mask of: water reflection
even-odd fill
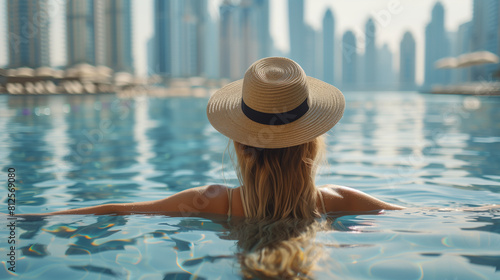
[[[310,277],[305,274],[315,265],[315,269],[311,271],[314,279],[329,279],[348,276],[358,279],[371,279],[384,276],[383,279],[403,279],[409,273],[423,273],[430,279],[440,279],[445,275],[453,275],[461,279],[475,275],[487,279],[493,279],[498,270],[496,248],[500,247],[500,230],[497,224],[499,213],[484,210],[472,212],[425,210],[403,210],[380,215],[365,214],[361,215],[332,216],[328,219],[296,224],[291,223],[271,224],[240,221],[227,222],[225,217],[195,218],[182,218],[163,216],[73,216],[31,217],[17,222],[22,233],[21,237],[23,262],[33,264],[21,270],[20,275],[33,276],[45,274],[44,266],[58,264],[57,272],[68,268],[76,277],[82,273],[128,276],[136,279],[147,276],[156,278],[175,277],[198,277],[210,279],[215,275],[230,278],[239,277],[243,274],[261,275],[277,270],[263,271],[269,267],[290,265],[302,269],[299,276]],[[273,263],[262,263],[265,259],[252,259],[259,248],[267,248],[262,257],[279,256],[275,251],[286,253],[287,257],[279,258]],[[288,263],[297,252],[300,258]],[[448,269],[451,264],[460,268],[452,271]],[[297,243],[301,249],[295,251]]]
[[[79,207],[89,202],[110,201],[135,201],[139,192],[141,200],[154,199],[166,196],[183,189],[213,181],[209,172],[213,153],[209,153],[205,128],[209,125],[204,113],[207,99],[176,98],[162,99],[139,97],[131,99],[119,99],[113,94],[104,95],[56,96],[0,96],[0,106],[8,107],[1,119],[0,126],[5,127],[0,152],[6,160],[1,162],[4,168],[15,166],[25,185],[20,193],[22,205],[29,206],[29,212],[39,212],[36,206],[44,211],[70,207]]]
[[[0,164],[3,169],[14,166],[20,183],[17,193],[18,213],[43,212],[114,202],[128,202],[158,199],[190,187],[223,182],[220,175],[222,154],[227,141],[209,125],[205,113],[206,99],[188,98],[144,98],[119,99],[113,94],[79,96],[0,96]],[[332,130],[328,137],[330,166],[320,170],[317,184],[336,183],[355,187],[390,202],[412,206],[458,207],[497,204],[500,199],[500,136],[500,127],[496,122],[500,117],[500,99],[493,97],[469,97],[389,93],[346,93],[347,109],[341,123]],[[235,240],[228,238],[227,225],[205,219],[132,216],[128,217],[106,217],[52,218],[27,221],[19,224],[19,237],[22,241],[21,252],[30,265],[21,268],[23,274],[33,279],[70,276],[76,273],[101,273],[111,277],[125,275],[137,280],[147,272],[157,278],[190,277],[197,271],[203,271],[202,278],[220,274],[227,278],[234,278],[236,273],[227,267],[237,267]],[[428,212],[402,213],[376,216],[346,216],[336,219],[332,226],[334,232],[319,233],[316,238],[326,249],[331,258],[323,266],[329,269],[323,278],[328,279],[342,275],[370,279],[391,268],[387,266],[397,260],[399,266],[415,272],[424,271],[443,277],[443,268],[452,263],[457,264],[456,277],[492,277],[491,267],[497,270],[495,249],[500,247],[498,214],[486,212],[461,214]],[[226,178],[234,179],[234,173],[225,173]]]
[[[328,138],[329,150],[328,158],[331,165],[320,170],[319,184],[334,183],[352,186],[397,203],[415,205],[441,206],[448,201],[450,206],[454,203],[471,203],[480,199],[486,204],[498,203],[500,199],[500,177],[495,175],[500,167],[499,155],[500,147],[500,127],[493,121],[500,116],[500,99],[496,97],[477,97],[426,95],[410,93],[384,93],[375,94],[357,93],[346,93],[347,108],[339,125],[332,130]],[[489,192],[485,200],[469,193],[472,190]],[[406,193],[406,202],[394,199]],[[449,187],[462,189],[458,191],[447,191],[442,187]]]

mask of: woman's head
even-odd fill
[[[318,157],[322,152],[324,144],[321,136],[332,128],[343,116],[345,101],[341,92],[333,86],[311,77],[307,77],[301,67],[295,62],[287,58],[279,57],[269,57],[257,61],[249,67],[243,79],[229,84],[219,90],[210,98],[207,108],[208,119],[217,130],[233,140],[238,160],[238,171],[245,199],[243,203],[248,215],[253,218],[270,218],[274,219],[293,218],[306,218],[317,216],[316,203],[317,193],[314,184],[314,178]]]
[[[345,105],[345,101],[341,92],[333,86],[314,78],[306,76],[302,68],[296,63],[288,58],[276,57],[269,57],[257,61],[249,67],[243,79],[229,84],[220,89],[210,98],[207,108],[207,116],[214,128],[234,141],[253,147],[271,149],[297,146],[311,141],[330,130],[342,117]]]
[[[295,218],[310,218],[319,216],[316,207],[316,191],[314,182],[315,172],[324,153],[325,147],[323,137],[318,137],[312,141],[296,146],[273,149],[257,148],[234,141],[234,146],[237,159],[237,171],[242,187],[248,211],[247,215],[254,218],[268,218],[272,219]]]

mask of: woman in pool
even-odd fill
[[[306,218],[319,217],[321,213],[348,211],[398,210],[404,207],[383,202],[365,193],[346,187],[331,185],[316,188],[314,181],[315,174],[319,161],[326,151],[322,135],[331,129],[340,119],[344,113],[345,101],[343,95],[336,87],[311,77],[307,77],[301,67],[289,58],[270,57],[259,60],[249,67],[243,79],[229,84],[216,92],[208,102],[207,113],[210,123],[221,133],[232,139],[237,159],[237,172],[242,186],[235,188],[218,185],[211,185],[185,190],[169,197],[154,201],[103,205],[44,214],[120,214],[174,212],[191,215],[203,213],[224,214],[249,218],[278,220],[288,218]]]

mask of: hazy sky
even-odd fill
[[[368,17],[373,16],[377,21],[376,43],[380,46],[387,42],[395,57],[395,63],[397,62],[399,53],[399,44],[403,34],[406,30],[410,30],[414,35],[417,45],[417,80],[421,82],[423,75],[423,50],[425,25],[429,22],[432,8],[437,0],[306,0],[305,13],[307,22],[317,30],[321,30],[322,19],[326,8],[331,8],[334,15],[336,38],[340,39],[343,33],[348,29],[353,30],[359,39],[363,38],[364,26]],[[153,33],[152,17],[153,0],[133,0],[133,18],[134,56],[137,74],[142,75],[146,73],[147,65],[146,43]],[[64,65],[65,61],[64,52],[64,5],[59,4],[64,0],[50,0],[52,4],[52,29],[51,42],[53,47],[51,51],[51,60],[53,65]],[[288,33],[287,0],[271,0],[271,32],[277,46],[284,51],[288,51]],[[470,20],[472,16],[472,0],[441,0],[445,8],[445,23],[448,31],[456,31],[459,25]],[[0,44],[0,66],[7,64],[7,39],[1,39]],[[217,6],[223,0],[212,0],[210,7],[212,14],[217,17],[218,10]],[[0,0],[0,19],[6,18],[6,0]],[[2,20],[0,24],[0,39],[6,37],[6,21]],[[389,9],[390,5],[397,8]]]

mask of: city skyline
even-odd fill
[[[381,48],[383,44],[387,44],[393,54],[394,66],[396,70],[398,68],[400,40],[404,32],[390,36],[396,42],[397,48],[392,47],[394,43],[383,39],[387,36],[386,31],[398,25],[401,30],[414,29],[421,30],[418,32],[412,32],[416,42],[417,48],[417,82],[422,81],[421,77],[423,76],[422,70],[423,58],[423,54],[418,52],[422,50],[424,41],[419,39],[419,33],[423,33],[425,25],[409,24],[409,28],[405,29],[404,25],[399,24],[399,18],[406,17],[405,11],[409,9],[416,4],[406,1],[399,1],[402,9],[401,13],[393,17],[392,22],[384,27],[377,26],[379,32],[377,32],[377,47]],[[137,20],[139,15],[148,14],[147,10],[152,7],[152,1],[142,1],[139,5],[139,1],[133,1],[134,16],[132,22],[137,21],[133,28],[134,44],[134,58],[136,61],[137,74],[144,75],[147,70],[147,40],[152,36],[152,28],[143,28],[148,25],[153,28],[152,19],[146,16],[142,16],[143,20]],[[349,4],[345,1],[336,1],[331,9],[335,20],[335,49],[340,49],[341,37],[345,30],[343,30],[348,22],[344,19],[348,13],[345,13]],[[276,25],[280,23],[279,15],[276,11],[280,6],[286,8],[286,1],[278,0],[274,0],[270,2],[271,16],[270,22],[271,28],[271,33],[277,47],[282,51],[287,51],[283,47],[284,43],[276,34]],[[305,1],[305,7],[304,16],[307,24],[313,27],[316,31],[320,31],[316,23],[310,20],[310,14],[315,9],[327,8],[331,6],[331,2],[325,1]],[[463,23],[467,20],[461,20],[464,16],[453,18],[454,13],[448,11],[449,1],[443,0],[441,1],[447,10],[446,26],[450,25],[449,20],[451,20],[452,31],[458,29],[458,25]],[[387,9],[387,5],[392,1],[374,1],[369,3],[377,2],[375,6],[364,7],[364,10],[371,9],[376,12],[381,12],[380,6]],[[220,1],[211,1],[208,9],[211,15],[218,17],[218,11],[215,9]],[[468,7],[470,9],[472,5],[471,1],[460,1],[455,5],[451,5],[452,10],[457,8],[456,6]],[[420,13],[421,21],[428,23],[431,14],[430,7],[425,14]],[[358,17],[364,18],[363,23],[363,27],[370,15],[369,13],[362,13],[363,7],[361,7]],[[353,30],[356,37],[362,36],[361,30],[359,25],[355,24]],[[339,63],[336,63],[335,69],[336,81],[339,77],[340,69]],[[420,5],[420,10],[424,7],[426,2],[432,5],[437,1],[430,0],[424,1]],[[325,10],[322,10],[322,14],[316,15],[317,21],[322,22]],[[359,45],[358,50],[363,54],[362,44],[358,42]],[[0,57],[0,64],[5,64],[5,57]],[[287,28],[282,27],[282,31],[288,31]],[[57,25],[57,16],[53,23]],[[136,31],[142,26],[143,29],[139,32]],[[287,32],[281,32],[287,38]],[[0,4],[5,3],[5,0],[1,0]],[[469,21],[471,11],[467,11],[469,15]],[[380,24],[376,19],[375,17],[376,24]],[[57,62],[52,64],[58,66]],[[340,58],[335,61],[340,62]],[[152,23],[143,23],[150,21]],[[53,59],[62,59],[59,57]]]

